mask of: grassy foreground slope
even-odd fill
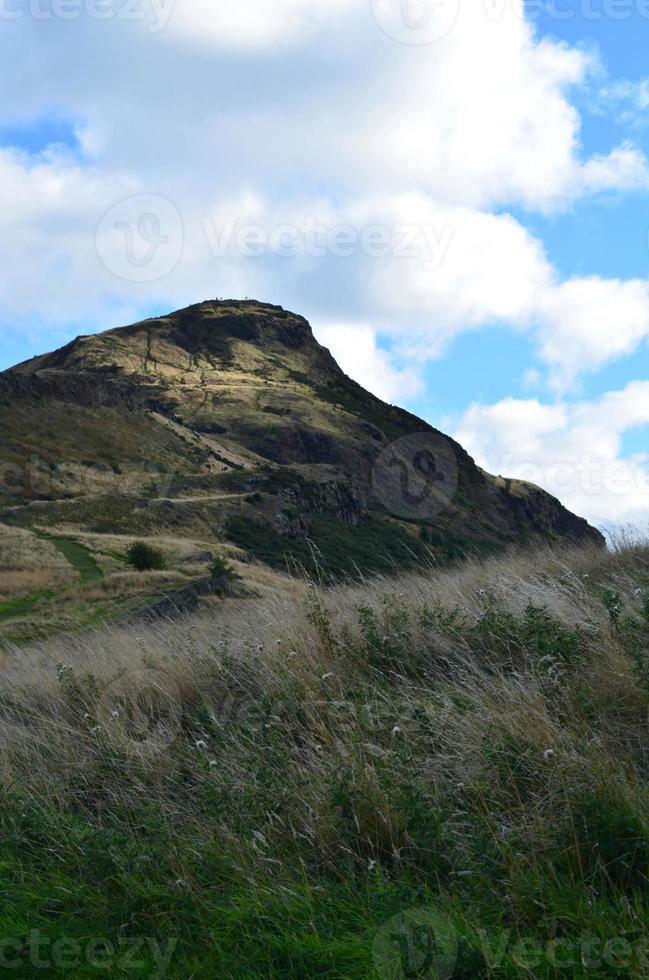
[[[347,589],[305,589],[303,601],[280,593],[251,606],[232,601],[215,617],[95,633],[7,652],[3,666],[0,721],[0,963],[17,976],[87,977],[272,978],[535,977],[643,977],[647,975],[649,612],[649,548],[626,547],[605,555],[599,549],[525,554],[465,565],[441,575],[414,575]]]

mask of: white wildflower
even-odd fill
[[[550,761],[555,755],[555,751],[552,749],[546,749],[543,756],[545,761]]]
[[[392,730],[392,736],[395,737],[401,734],[402,730],[400,726],[399,725],[395,725]]]
[[[322,681],[326,681],[334,677],[334,674],[331,672],[324,674],[321,679]]]
[[[197,740],[195,743],[195,747],[199,750],[203,750],[207,747],[207,743],[203,740]]]

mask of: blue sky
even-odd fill
[[[384,397],[407,407],[458,437],[485,468],[535,479],[598,524],[646,523],[649,518],[649,68],[646,52],[649,6],[641,0],[549,0],[545,3],[446,0],[429,8],[430,0],[250,0],[219,6],[204,0],[139,0],[127,16],[118,0],[98,20],[92,0],[78,0],[69,18],[33,16],[31,2],[0,2],[0,39],[7,55],[0,67],[0,237],[6,262],[0,290],[1,368],[89,333],[215,296],[256,296],[303,312],[349,373]]]

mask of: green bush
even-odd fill
[[[210,567],[210,573],[213,578],[218,579],[225,579],[229,582],[234,581],[240,577],[238,575],[229,563],[219,556],[216,556],[213,561]]]
[[[136,542],[128,548],[126,558],[128,563],[139,572],[155,570],[163,570],[167,567],[164,555],[158,550],[150,546],[143,542]]]

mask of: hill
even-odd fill
[[[342,372],[328,351],[318,344],[306,320],[279,307],[248,301],[210,301],[155,319],[77,339],[56,352],[35,358],[0,375],[0,451],[4,469],[0,483],[0,524],[4,525],[5,554],[18,533],[36,533],[41,588],[0,594],[0,618],[51,621],[53,598],[62,623],[96,618],[146,604],[153,597],[204,576],[214,552],[233,561],[242,577],[259,583],[271,568],[281,576],[298,568],[325,581],[416,566],[424,562],[444,563],[466,554],[489,554],[523,541],[601,542],[601,535],[539,488],[484,473],[458,444],[419,419],[371,395]],[[167,555],[167,572],[138,579],[127,573],[123,555],[134,538],[152,539]],[[43,581],[43,568],[59,567],[61,554],[68,559],[66,588]]]

